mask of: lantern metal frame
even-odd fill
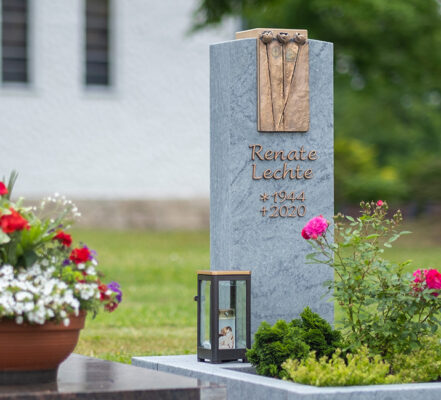
[[[251,271],[240,271],[236,270],[226,271],[207,271],[198,271],[198,293],[194,300],[197,301],[197,353],[198,361],[203,362],[207,360],[212,363],[220,363],[226,361],[230,361],[241,360],[246,363],[246,350],[251,347]],[[219,283],[222,281],[245,281],[246,285],[245,317],[246,321],[246,348],[240,349],[219,349],[218,331],[219,325]],[[210,342],[211,348],[208,349],[201,346],[201,297],[202,299],[201,287],[202,281],[210,281]]]

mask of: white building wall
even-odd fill
[[[237,27],[232,21],[219,29],[186,36],[196,2],[192,0],[112,0],[113,49],[112,64],[114,85],[108,88],[92,88],[84,86],[84,4],[82,0],[32,0],[31,5],[31,85],[20,87],[3,85],[0,89],[0,178],[14,168],[21,174],[15,191],[33,199],[56,192],[78,199],[173,199],[206,198],[209,194],[209,44],[231,39]]]

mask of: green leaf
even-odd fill
[[[1,230],[0,231],[0,244],[4,244],[10,242],[10,238],[6,233]]]
[[[25,251],[22,257],[23,257],[25,266],[28,267],[32,266],[37,260],[37,255],[34,251],[30,250],[26,250],[28,251]]]
[[[10,175],[7,187],[8,187],[8,193],[5,197],[9,200],[11,196],[14,186],[18,177],[18,172],[14,170],[13,170]]]

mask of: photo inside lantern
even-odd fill
[[[245,280],[225,280],[219,282],[219,324],[218,328],[219,340],[219,350],[232,349],[242,349],[246,348],[246,284]]]
[[[232,349],[236,348],[235,345],[235,335],[236,331],[235,324],[235,310],[230,308],[231,309],[225,309],[219,310],[219,349]]]

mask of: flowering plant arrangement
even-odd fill
[[[441,309],[441,303],[437,297],[441,289],[441,274],[435,269],[414,271],[413,276],[405,270],[409,262],[395,264],[383,258],[384,250],[402,235],[408,233],[398,231],[403,216],[399,210],[388,219],[388,204],[381,200],[377,202],[361,202],[361,216],[355,219],[349,216],[336,215],[333,226],[320,216],[313,218],[303,227],[302,236],[310,242],[314,250],[308,257],[311,262],[330,265],[335,271],[336,279],[327,283],[332,295],[343,311],[343,322],[349,347],[356,348],[365,345],[370,350],[387,358],[397,353],[407,353],[421,347],[421,340],[439,328],[437,316]],[[327,237],[334,233],[336,241],[332,243]]]
[[[39,207],[24,207],[22,197],[15,202],[11,201],[11,193],[18,174],[13,172],[7,184],[0,180],[0,318],[13,319],[19,324],[24,322],[43,324],[47,321],[57,321],[69,326],[70,316],[78,316],[81,311],[91,311],[95,313],[101,308],[110,311],[114,311],[122,300],[122,292],[119,284],[114,281],[108,284],[102,283],[103,275],[97,268],[98,264],[95,252],[83,244],[74,248],[72,236],[66,232],[72,225],[76,217],[80,216],[77,207],[69,200],[57,194],[42,201]]]
[[[313,340],[308,352],[302,351],[297,342],[305,339],[305,335],[295,331],[299,323],[279,321],[272,327],[262,324],[256,336],[254,351],[266,355],[269,359],[249,357],[258,373],[277,376],[300,383],[321,386],[337,386],[439,381],[441,377],[441,347],[438,332],[441,307],[441,273],[436,269],[418,269],[412,274],[408,272],[410,262],[396,264],[384,259],[384,251],[402,235],[410,232],[400,231],[400,224],[403,218],[399,210],[390,217],[387,202],[361,202],[361,216],[355,218],[338,214],[332,223],[321,215],[308,220],[300,235],[312,245],[313,252],[306,257],[312,264],[326,264],[335,271],[335,279],[325,283],[330,291],[331,297],[339,307],[342,317],[338,330],[334,333],[339,339],[334,346],[323,346],[323,341],[330,338],[329,332],[320,333],[315,323],[308,325],[313,328]],[[262,333],[266,334],[263,341],[256,340]],[[329,352],[323,353],[325,347]]]

